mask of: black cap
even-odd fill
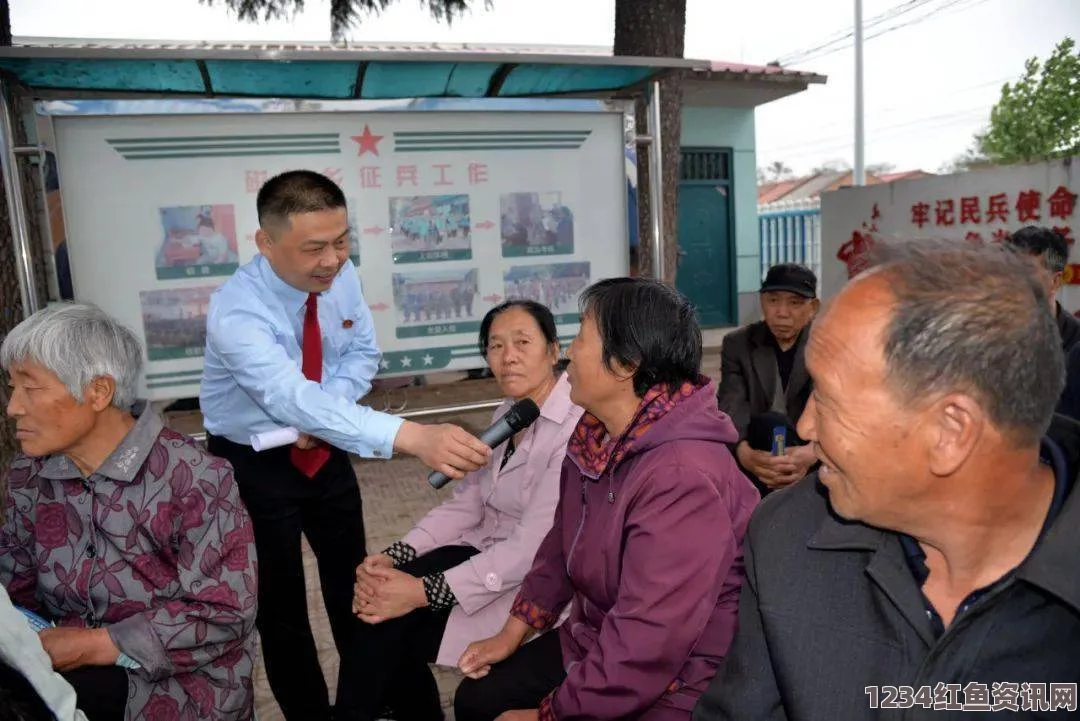
[[[759,292],[780,291],[788,291],[809,298],[816,298],[817,279],[815,274],[806,266],[790,263],[776,265],[770,268]]]

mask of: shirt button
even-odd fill
[[[500,578],[496,573],[492,572],[485,575],[485,585],[489,588],[493,590],[497,590],[501,587]]]
[[[91,542],[87,547],[86,552],[87,557],[93,560],[96,556],[96,547]]]

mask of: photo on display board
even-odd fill
[[[560,192],[517,192],[500,196],[500,229],[503,257],[516,257],[572,254],[574,250],[574,219],[572,211],[562,203]]]
[[[211,294],[215,291],[217,286],[145,291],[139,293],[147,356],[150,361],[158,361],[203,356],[206,336],[206,317]]]
[[[468,260],[472,258],[470,205],[468,195],[440,195],[436,196],[397,197],[389,199],[390,237],[394,263],[412,263],[457,260]]]
[[[237,270],[239,263],[234,205],[198,205],[159,208],[162,238],[155,255],[156,276],[159,280],[230,275]]]
[[[513,266],[503,272],[504,292],[506,299],[526,299],[535,301],[548,307],[556,318],[557,323],[575,323],[579,321],[578,299],[580,294],[590,283],[590,262],[574,262],[568,263],[545,264],[521,266]]]
[[[484,312],[479,308],[478,287],[478,271],[474,269],[447,271],[427,271],[393,274],[393,290],[396,319],[396,337],[404,338],[477,332]]]

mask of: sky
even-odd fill
[[[1080,40],[1080,0],[862,0],[867,40],[864,48],[866,163],[889,163],[899,170],[920,169],[934,171],[971,145],[974,134],[984,128],[1002,84],[1020,77],[1027,57],[1045,58],[1065,35]],[[849,38],[814,54],[802,53],[852,31],[855,0],[688,0],[685,57],[762,64],[779,59],[791,67],[828,75],[828,84],[760,107],[756,116],[758,167],[779,161],[801,174],[827,162],[853,162],[854,94],[854,57]],[[328,1],[308,0],[305,11],[289,21],[256,24],[242,23],[221,6],[207,7],[192,0],[11,0],[12,34],[22,36],[232,41],[324,41],[329,39]],[[494,0],[492,11],[476,0],[473,12],[448,27],[433,21],[416,0],[401,0],[381,16],[369,18],[347,36],[354,41],[505,43],[611,46],[613,36],[614,0]]]

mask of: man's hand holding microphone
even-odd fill
[[[456,481],[468,473],[486,465],[492,453],[492,449],[460,427],[450,424],[425,425],[405,420],[394,439],[394,450],[414,456],[421,460],[426,466]]]

